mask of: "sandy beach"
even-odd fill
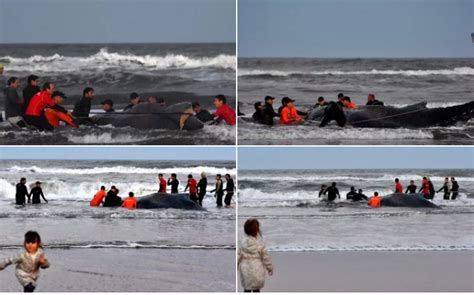
[[[473,278],[474,272],[474,251],[356,251],[339,252],[271,252],[275,269],[273,277],[267,277],[265,288],[261,291],[272,292],[371,292],[380,291],[387,292],[474,292]],[[241,290],[240,281],[238,290]]]
[[[45,292],[157,292],[162,291],[199,292],[231,292],[235,291],[235,250],[187,250],[135,249],[109,249],[45,249],[45,253],[51,264],[50,269],[42,270],[36,291]],[[0,292],[22,292],[23,290],[14,275],[14,266],[9,266],[8,268],[0,272]],[[5,250],[0,252],[1,259],[16,253],[20,250]]]

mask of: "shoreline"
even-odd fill
[[[368,251],[310,252],[269,252],[274,264],[274,275],[266,278],[264,292],[405,292],[474,292],[474,284],[472,280],[474,273],[474,250],[460,250],[458,251]],[[242,290],[239,279],[239,291]]]

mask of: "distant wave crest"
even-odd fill
[[[249,70],[243,69],[239,69],[239,76],[243,77],[246,76],[259,76],[282,77],[305,75],[323,76],[328,75],[332,75],[336,76],[341,75],[391,75],[414,76],[443,75],[452,76],[450,75],[473,76],[474,74],[474,68],[466,67],[458,67],[453,69],[422,70],[381,70],[373,69],[369,71],[295,71],[262,70],[255,69]]]
[[[209,67],[235,70],[236,66],[236,59],[235,55],[230,55],[222,54],[210,57],[190,57],[185,55],[175,54],[169,54],[165,56],[125,54],[110,52],[106,48],[102,48],[99,52],[93,55],[84,57],[70,57],[57,54],[46,56],[36,55],[26,58],[20,58],[8,56],[0,57],[0,62],[5,63],[5,67],[7,71],[50,72],[66,72],[95,69],[103,71],[104,70],[117,68],[136,69],[158,70],[175,69],[187,69]]]

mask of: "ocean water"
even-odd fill
[[[239,237],[243,234],[243,223],[249,218],[256,218],[260,220],[265,241],[271,251],[322,251],[417,250],[421,251],[474,249],[474,178],[471,170],[291,170],[287,171],[251,170],[239,171]],[[362,189],[369,198],[376,190],[382,196],[394,192],[394,180],[397,176],[405,189],[411,179],[419,187],[422,179],[425,175],[430,177],[436,190],[441,188],[446,176],[455,176],[460,186],[460,195],[457,200],[449,201],[443,199],[443,193],[437,193],[433,201],[442,209],[419,208],[383,207],[373,210],[364,202],[353,203],[346,200],[346,194],[352,186]],[[329,185],[333,181],[337,183],[341,196],[334,204],[328,204],[317,197],[321,184]]]
[[[157,191],[156,175],[163,172],[167,176],[171,173],[177,173],[180,182],[179,191],[184,190],[187,174],[191,173],[199,180],[201,171],[206,171],[208,175],[208,191],[214,187],[213,176],[217,173],[229,173],[235,177],[235,162],[229,161],[65,161],[40,161],[34,160],[12,161],[1,161],[0,176],[0,237],[0,257],[7,256],[14,250],[20,250],[23,234],[28,230],[37,230],[41,235],[45,244],[45,251],[60,251],[64,255],[53,254],[64,259],[70,255],[77,256],[82,254],[86,258],[94,257],[94,249],[108,253],[118,248],[125,252],[123,257],[142,257],[148,255],[146,251],[155,251],[173,250],[174,255],[178,256],[181,250],[188,264],[202,265],[202,257],[212,256],[211,251],[235,252],[235,209],[216,209],[213,195],[209,194],[204,199],[205,211],[191,211],[176,209],[146,209],[129,210],[118,208],[89,207],[89,201],[102,184],[108,187],[115,185],[120,191],[122,198],[132,191],[139,197]],[[28,186],[38,180],[43,182],[43,190],[50,203],[19,208],[14,205],[15,185],[21,177],[26,177]],[[199,274],[200,278],[206,279],[206,286],[198,289],[208,291],[225,286],[226,290],[233,290],[234,282],[213,282],[212,272]],[[121,277],[126,277],[127,272],[137,273],[144,271],[131,259],[128,270],[122,269]],[[173,270],[175,276],[185,276],[187,272],[185,265],[179,269]],[[103,265],[90,266],[108,273],[109,264]],[[223,273],[234,273],[234,268],[222,269]],[[192,288],[183,282],[183,291]],[[233,266],[234,255],[225,255],[231,257]],[[157,262],[156,269],[163,267]],[[98,263],[107,263],[98,258]],[[143,290],[137,286],[134,290]],[[74,251],[68,255],[68,250]],[[199,251],[206,252],[201,255]]]
[[[341,92],[348,96],[359,105],[365,104],[368,94],[372,93],[387,105],[399,107],[426,101],[429,108],[446,107],[462,104],[474,100],[474,58],[454,59],[370,59],[356,58],[352,59],[292,58],[239,58],[238,80],[239,84],[239,109],[249,117],[254,111],[253,104],[268,95],[276,97],[275,105],[278,109],[281,97],[288,96],[293,98],[298,109],[308,110],[315,104],[319,96],[323,96],[329,101],[337,99],[337,94]],[[351,144],[355,145],[374,144],[470,144],[474,135],[473,122],[462,122],[450,127],[431,127],[423,129],[408,129],[340,128],[333,126],[319,129],[315,123],[297,127],[276,126],[272,128],[239,120],[239,142],[243,144]]]
[[[71,110],[75,102],[80,98],[85,87],[90,86],[95,89],[96,97],[93,102],[93,112],[101,112],[100,102],[106,98],[114,100],[114,108],[118,110],[127,105],[130,92],[137,92],[144,101],[150,94],[164,98],[168,105],[183,102],[199,101],[203,107],[212,111],[214,107],[212,103],[213,97],[218,94],[226,95],[231,106],[235,106],[235,73],[236,67],[235,44],[219,43],[208,43],[204,44],[26,44],[8,44],[0,46],[0,61],[5,67],[4,75],[0,77],[1,84],[6,85],[7,77],[16,76],[22,79],[21,90],[26,84],[26,77],[31,74],[39,75],[41,82],[50,81],[56,84],[57,89],[64,92],[68,97],[65,104]],[[60,130],[52,136],[30,132],[19,134],[6,126],[0,126],[0,137],[3,144],[101,144],[105,143],[120,144],[229,144],[235,143],[235,128],[228,126],[224,128],[212,128],[191,132],[176,132],[159,130],[147,131],[130,130],[126,128],[96,129],[87,128],[76,130]],[[3,93],[0,97],[0,110],[3,110]]]

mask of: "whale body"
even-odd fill
[[[357,109],[343,109],[345,120],[345,124],[355,127],[368,128],[413,128],[443,126],[450,126],[460,122],[466,122],[474,118],[474,101],[460,105],[448,107],[432,108],[426,108],[426,102],[424,102],[399,108],[391,106],[361,106]],[[326,108],[316,108],[310,111],[307,119],[321,121],[327,123],[340,117],[335,105],[333,104]]]
[[[181,116],[183,115],[185,111],[191,107],[191,103],[180,103],[165,107],[155,104],[141,103],[124,112],[114,112],[101,114],[94,116],[97,125],[112,125],[116,127],[130,127],[143,130],[156,129],[179,130],[180,128],[179,124]],[[191,114],[185,122],[183,130],[194,130],[201,129],[205,126],[201,121]]]
[[[138,198],[137,208],[142,209],[173,209],[196,210],[206,210],[200,206],[189,198],[189,194],[187,193],[170,194],[166,193],[156,193]]]
[[[441,208],[435,204],[424,198],[422,194],[413,194],[395,193],[383,197],[381,201],[381,206],[394,207],[405,207],[426,208]]]

